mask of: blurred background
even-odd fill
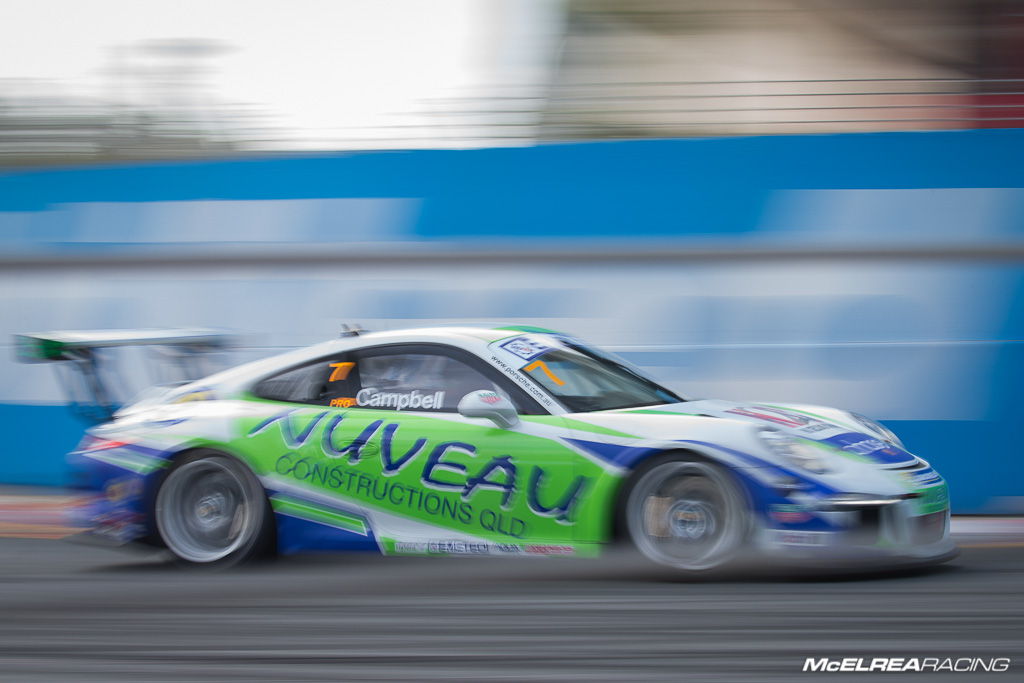
[[[52,369],[14,363],[11,334],[61,329],[216,326],[241,334],[235,362],[334,337],[344,322],[380,329],[448,323],[528,323],[564,330],[626,355],[687,396],[829,404],[881,418],[949,479],[954,513],[1024,512],[1024,467],[1017,451],[1024,436],[1017,393],[1024,375],[1024,3],[1006,0],[404,0],[154,4],[117,0],[6,0],[0,13],[0,331],[10,359],[0,364],[0,413],[9,452],[0,462],[0,484],[64,484],[63,456],[81,435]]]

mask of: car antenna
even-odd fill
[[[343,323],[340,335],[341,338],[358,336],[367,331],[358,324],[350,325],[346,323]]]

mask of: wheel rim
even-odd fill
[[[243,472],[238,471],[238,466],[225,458],[206,458],[184,464],[171,472],[158,493],[157,502],[157,525],[162,537],[170,550],[183,559],[197,563],[209,563],[224,558],[242,547],[254,537],[259,524],[259,509],[254,500],[252,489]]]
[[[631,535],[641,552],[654,561],[679,568],[694,570],[707,569],[726,561],[740,539],[743,527],[742,508],[735,487],[725,474],[713,466],[697,462],[669,462],[655,467],[643,475],[632,490],[627,505],[627,523]]]

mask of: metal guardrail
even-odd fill
[[[1024,126],[1024,79],[920,78],[867,78],[863,79],[825,79],[725,81],[674,81],[583,83],[497,88],[481,94],[456,95],[430,100],[417,112],[395,113],[392,123],[357,129],[331,129],[318,136],[323,143],[366,148],[375,143],[385,146],[485,146],[489,144],[531,144],[538,141],[788,133],[896,131]]]
[[[692,135],[696,128],[702,134],[731,134],[740,129],[761,133],[794,132],[896,130],[978,127],[995,124],[1002,128],[1024,124],[1024,79],[910,78],[873,79],[741,81],[695,81],[604,84],[586,83],[561,85],[546,97],[512,106],[515,100],[504,100],[500,107],[461,107],[460,116],[520,116],[532,111],[539,138],[544,139],[615,136],[618,130],[628,137],[642,137],[647,130],[657,135]]]
[[[376,147],[476,147],[564,140],[821,132],[852,132],[1024,126],[1024,79],[899,78],[571,83],[490,88],[487,92],[461,94],[425,101],[419,111],[393,113],[388,122],[369,127],[312,130],[308,139],[288,138],[240,125],[230,139],[203,139],[202,129],[186,126],[177,131],[157,118],[137,117],[128,121],[111,106],[105,114],[100,104],[51,104],[41,109],[6,101],[0,111],[0,161],[34,156],[117,156],[121,151],[129,158],[212,155],[287,148],[354,149]]]

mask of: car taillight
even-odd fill
[[[105,450],[117,448],[128,445],[128,442],[119,441],[86,435],[79,444],[76,450],[82,452]]]

